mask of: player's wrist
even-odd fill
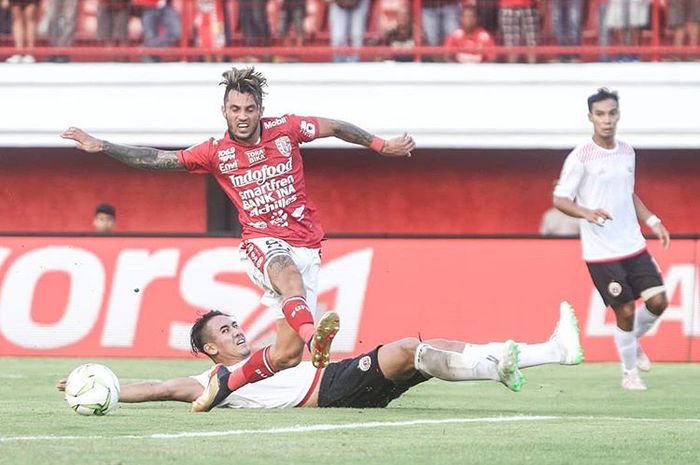
[[[645,221],[648,227],[652,228],[660,224],[661,224],[661,219],[657,216],[653,214],[652,215],[648,217]]]
[[[385,140],[377,136],[373,136],[372,140],[370,144],[369,148],[376,152],[381,153],[382,153],[383,150],[386,144]]]

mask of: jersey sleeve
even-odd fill
[[[212,171],[212,158],[211,153],[213,149],[213,138],[206,141],[183,150],[178,151],[177,154],[179,160],[189,173],[204,174]]]
[[[309,142],[319,137],[320,126],[318,118],[314,117],[291,115],[291,114],[287,116],[291,131],[298,143]]]
[[[559,178],[556,186],[554,190],[554,196],[561,197],[565,197],[573,200],[576,198],[579,186],[585,174],[585,168],[574,152],[573,152],[568,155],[565,161]]]

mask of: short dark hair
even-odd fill
[[[190,336],[191,351],[195,356],[199,353],[203,353],[208,356],[204,350],[203,347],[206,342],[205,339],[204,331],[207,324],[211,319],[217,316],[230,316],[218,310],[209,310],[208,312],[202,315],[196,320],[191,329]]]
[[[115,207],[108,203],[102,203],[98,204],[95,210],[95,215],[100,214],[100,213],[109,215],[115,218],[116,218],[116,211]]]
[[[225,85],[224,104],[230,91],[236,91],[240,93],[247,93],[252,95],[258,106],[262,108],[263,98],[265,94],[264,89],[267,85],[267,80],[260,72],[256,72],[254,67],[241,69],[233,68],[227,71],[222,74],[224,79],[218,85]]]
[[[610,99],[614,100],[615,102],[619,104],[619,97],[616,91],[612,91],[605,87],[600,87],[596,93],[588,97],[587,101],[588,103],[588,109],[590,113],[592,111],[592,107],[594,103]]]

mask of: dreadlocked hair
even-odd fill
[[[251,94],[258,106],[262,106],[263,97],[266,93],[262,89],[267,86],[267,80],[260,72],[256,72],[254,67],[242,69],[238,69],[234,67],[230,70],[226,71],[222,75],[224,79],[218,84],[226,86],[224,97],[224,103],[226,100],[229,92],[233,90],[238,92]]]
[[[217,310],[211,310],[202,315],[196,320],[191,329],[190,336],[191,351],[195,356],[199,353],[205,353],[203,347],[205,343],[205,335],[204,333],[206,325],[211,319],[217,316],[229,316],[226,314]]]

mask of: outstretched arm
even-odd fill
[[[161,382],[147,382],[128,384],[121,387],[119,398],[119,402],[132,403],[158,401],[172,401],[191,402],[201,395],[204,389],[201,384],[192,378],[177,378]],[[60,392],[65,390],[66,379],[60,379],[56,387]]]
[[[660,219],[649,210],[637,195],[635,192],[633,195],[633,200],[636,214],[638,219],[646,224],[652,230],[662,243],[663,248],[668,248],[670,245],[670,235],[668,231],[662,223]]]
[[[372,149],[383,155],[390,156],[411,156],[411,152],[415,147],[415,143],[412,137],[406,134],[401,136],[386,140],[381,139],[350,123],[343,121],[324,118],[318,118],[320,126],[319,131],[319,137],[326,137],[333,136],[350,143],[361,145]]]
[[[77,142],[76,147],[81,150],[91,153],[103,152],[119,161],[136,168],[154,170],[186,170],[177,157],[177,151],[168,151],[147,147],[136,147],[116,144],[95,138],[81,129],[72,126],[61,134],[61,138],[73,140]]]

